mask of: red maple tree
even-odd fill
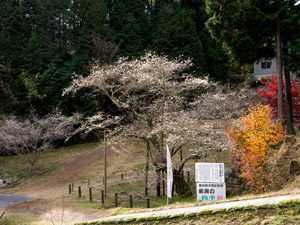
[[[256,92],[266,101],[267,104],[271,106],[273,114],[277,117],[278,117],[278,103],[277,82],[277,77],[278,76],[274,75],[270,77],[268,77],[266,82],[262,81],[260,82],[264,85],[266,85],[266,89],[260,89]],[[292,81],[291,82],[291,93],[292,97],[293,113],[293,120],[295,125],[300,123],[300,82]],[[286,106],[285,97],[283,101],[283,102],[285,123],[286,121],[286,112],[285,108]],[[283,96],[285,96],[285,83],[283,78]]]

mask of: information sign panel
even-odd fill
[[[197,197],[197,201],[210,201],[221,200],[226,199],[226,184],[224,183],[196,183]]]
[[[224,163],[195,163],[195,182],[215,182],[224,183],[225,181],[224,167]]]

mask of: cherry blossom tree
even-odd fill
[[[91,73],[88,77],[75,77],[70,87],[66,89],[63,94],[64,95],[70,92],[74,93],[83,88],[88,88],[92,89],[94,93],[103,94],[110,98],[113,103],[126,115],[127,121],[130,121],[129,125],[120,126],[119,131],[124,134],[144,140],[152,143],[156,151],[156,156],[151,159],[157,173],[157,185],[159,188],[160,180],[159,173],[166,168],[166,161],[164,149],[164,135],[162,129],[158,134],[152,132],[156,123],[163,123],[164,113],[169,102],[178,100],[181,93],[201,87],[205,87],[209,85],[208,80],[194,77],[186,74],[180,73],[191,65],[191,60],[182,58],[170,60],[165,56],[160,56],[149,51],[147,54],[139,59],[129,60],[126,58],[121,58],[114,64],[104,67],[93,66]]]
[[[210,87],[203,93],[198,93],[199,96],[193,101],[189,103],[185,103],[186,108],[178,107],[183,104],[170,104],[164,118],[164,123],[157,123],[151,132],[158,135],[162,130],[165,135],[165,142],[169,145],[171,153],[173,166],[174,181],[176,185],[176,192],[181,196],[185,197],[191,194],[190,188],[183,178],[183,170],[185,163],[192,159],[200,159],[209,155],[213,152],[229,151],[230,148],[229,143],[224,131],[234,120],[238,120],[242,116],[247,114],[248,107],[261,101],[260,96],[246,86],[244,86],[231,90],[221,85],[214,83],[210,83]],[[188,152],[187,157],[179,160],[179,157],[172,157],[181,152],[184,147]]]
[[[1,115],[0,120],[0,147],[20,156],[26,160],[30,165],[29,172],[31,172],[34,164],[36,163],[41,154],[53,148],[55,141],[64,139],[68,141],[70,137],[74,135],[77,132],[73,125],[79,124],[81,120],[81,116],[78,114],[68,117],[65,116],[60,112],[56,110],[54,112],[43,117],[38,116],[36,113],[32,112],[25,118],[21,118],[14,115]]]
[[[92,69],[90,75],[86,77],[75,76],[71,86],[64,90],[63,95],[70,93],[74,93],[81,89],[90,90],[95,94],[101,94],[109,97],[112,101],[124,115],[122,121],[115,128],[114,133],[120,135],[128,136],[138,138],[147,142],[147,151],[149,154],[157,175],[157,196],[160,196],[160,177],[161,171],[166,171],[166,160],[164,148],[167,143],[172,148],[171,153],[173,157],[184,145],[194,146],[198,148],[178,165],[174,174],[177,188],[177,193],[184,197],[188,196],[191,192],[189,187],[180,175],[186,161],[197,158],[203,157],[208,150],[217,148],[226,150],[225,143],[226,136],[223,133],[223,127],[216,129],[211,129],[218,126],[213,122],[203,122],[205,113],[203,113],[201,107],[206,107],[205,111],[211,115],[219,114],[222,119],[225,115],[230,117],[229,113],[233,114],[234,109],[240,109],[240,103],[246,104],[242,100],[234,106],[227,106],[226,104],[233,102],[234,97],[237,98],[237,93],[231,97],[226,94],[222,94],[224,91],[221,86],[208,80],[207,78],[201,78],[188,74],[184,74],[183,71],[191,66],[191,60],[182,58],[170,59],[166,56],[160,56],[152,52],[148,52],[139,59],[129,60],[126,58],[121,58],[114,64],[103,67],[95,65]],[[200,98],[191,99],[191,91]],[[230,109],[230,113],[226,112],[222,104]],[[210,101],[215,101],[216,105],[211,105]]]

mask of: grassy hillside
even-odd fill
[[[175,195],[170,201],[170,205],[166,207],[166,195],[156,199],[155,192],[155,174],[150,164],[149,171],[149,194],[145,197],[145,173],[146,147],[144,143],[131,140],[111,145],[107,148],[108,156],[108,193],[104,204],[102,204],[101,193],[104,189],[103,182],[103,147],[97,142],[83,144],[51,150],[43,154],[30,174],[28,171],[29,167],[24,160],[17,156],[10,156],[0,157],[0,174],[18,178],[13,184],[0,189],[1,194],[20,194],[37,198],[33,201],[10,206],[0,224],[70,224],[98,218],[126,213],[142,212],[146,210],[146,199],[150,197],[150,208],[172,208],[194,206],[200,204],[196,201],[194,175],[194,160],[187,163],[184,170],[186,180],[188,170],[190,175],[190,183],[194,196],[184,199]],[[258,222],[267,221],[264,224],[275,224],[279,221],[283,224],[288,224],[293,221],[299,220],[299,207],[293,207],[286,209],[271,209],[229,213],[219,213],[207,216],[168,221],[164,221],[165,224],[199,224],[216,224],[220,223],[227,224],[263,224]],[[296,136],[296,140],[285,144],[281,149],[281,157],[291,159],[298,159],[299,136]],[[209,152],[206,158],[201,159],[201,162],[224,162],[227,169],[231,166],[228,152],[219,152]],[[284,189],[280,191],[267,193],[267,195],[276,195],[299,191],[298,177],[289,177]],[[173,160],[174,167],[178,165],[181,156],[174,155]],[[114,208],[114,194],[118,192],[118,207]],[[133,209],[129,208],[129,195],[133,195]],[[92,187],[93,198],[92,202],[89,201],[89,187]],[[183,158],[190,153],[187,147],[183,152]],[[78,186],[81,186],[82,198],[78,197]],[[69,184],[73,184],[73,192],[69,194]],[[241,198],[244,196],[230,196],[229,199]]]

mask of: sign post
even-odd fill
[[[224,163],[195,163],[195,178],[197,194],[197,201],[208,201],[221,200],[226,199],[226,186],[225,182]]]

